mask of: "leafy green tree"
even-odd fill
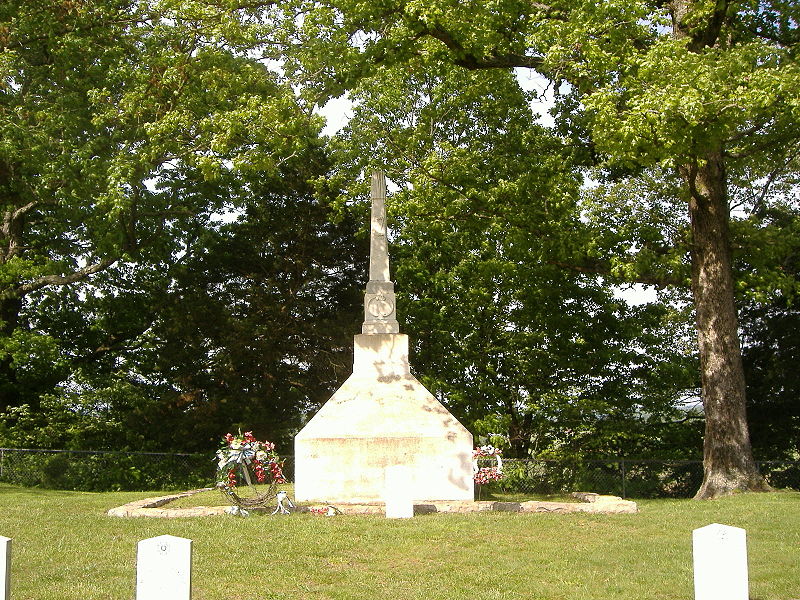
[[[150,333],[154,356],[148,370],[157,378],[170,382],[172,401],[150,415],[152,427],[160,430],[163,444],[171,433],[158,425],[164,412],[171,411],[170,419],[184,439],[196,438],[196,445],[206,448],[231,428],[253,429],[287,449],[307,416],[318,409],[352,370],[352,337],[363,315],[363,292],[367,270],[366,236],[355,237],[362,223],[351,218],[332,224],[329,207],[314,198],[313,190],[299,180],[295,188],[285,179],[260,179],[247,188],[252,197],[237,220],[205,232],[189,246],[166,296],[166,303]]]
[[[797,400],[800,384],[795,366],[800,344],[800,315],[795,307],[786,306],[785,301],[777,300],[769,306],[750,306],[743,311],[744,346],[743,357],[748,384],[748,412],[755,454],[762,460],[786,459],[795,461],[800,455],[800,411]]]
[[[744,300],[742,309],[743,359],[747,379],[748,413],[755,455],[761,460],[782,459],[797,460],[800,455],[800,407],[797,401],[800,386],[795,365],[800,347],[800,312],[796,303],[785,296],[775,295],[759,302],[753,299]],[[771,223],[772,229],[762,233],[762,243],[765,248],[781,247],[780,254],[788,259],[781,264],[783,274],[796,276],[800,267],[798,260],[798,229],[797,207],[774,205],[762,214],[762,220]],[[764,261],[751,254],[740,257],[741,267],[757,275],[766,272],[759,265]]]
[[[204,184],[206,195],[213,189],[236,201],[241,210],[221,221],[205,223],[188,236],[182,254],[156,274],[150,265],[137,264],[124,271],[112,266],[85,282],[40,295],[30,309],[35,330],[55,344],[54,354],[62,356],[62,368],[48,379],[51,388],[35,411],[28,404],[10,410],[1,421],[7,424],[1,436],[13,445],[83,449],[113,449],[209,451],[227,431],[253,429],[286,449],[308,413],[318,408],[346,376],[352,364],[352,337],[361,316],[367,252],[365,236],[355,235],[360,228],[352,217],[332,223],[330,209],[305,181],[325,171],[324,154],[318,149],[285,162],[278,177],[222,177]]]
[[[796,149],[800,140],[796,124],[800,102],[800,72],[797,62],[799,6],[789,0],[743,1],[680,0],[588,3],[569,0],[542,3],[420,2],[398,1],[376,4],[339,0],[307,3],[297,0],[286,25],[288,42],[300,42],[286,67],[305,79],[309,94],[338,95],[368,81],[376,93],[394,94],[392,83],[381,78],[396,65],[413,72],[445,63],[473,71],[509,72],[512,68],[532,69],[549,79],[557,93],[555,133],[575,147],[575,156],[600,167],[608,177],[618,178],[668,168],[688,226],[680,248],[644,246],[643,262],[631,240],[630,269],[613,268],[611,257],[599,256],[591,242],[586,252],[569,257],[570,268],[597,271],[621,281],[640,281],[668,286],[685,282],[685,266],[695,312],[706,429],[704,439],[704,481],[696,497],[709,498],[739,490],[767,490],[754,462],[747,425],[745,386],[736,314],[730,205],[737,182],[751,177],[773,179],[797,172]],[[793,293],[794,281],[778,280],[787,293]],[[744,235],[736,241],[746,246],[759,243]],[[540,157],[531,157],[526,163],[535,170]],[[674,261],[683,247],[686,261]],[[487,92],[499,96],[507,92],[503,88]],[[299,7],[304,13],[302,21],[294,18]],[[764,228],[756,219],[751,229]],[[773,287],[779,278],[767,277]],[[656,266],[657,274],[643,267]]]
[[[440,64],[418,72],[399,67],[382,71],[383,88],[370,79],[350,93],[356,103],[351,121],[333,143],[341,181],[360,181],[359,173],[375,162],[385,165],[399,189],[391,197],[389,205],[394,221],[393,259],[400,297],[400,319],[417,344],[413,362],[427,384],[476,435],[499,434],[509,443],[508,456],[613,455],[642,456],[666,444],[650,442],[684,417],[675,407],[676,394],[693,384],[694,353],[682,354],[664,338],[671,333],[667,312],[654,306],[632,310],[612,295],[612,289],[594,274],[562,269],[577,244],[569,238],[582,229],[579,203],[579,179],[566,165],[574,162],[571,149],[538,124],[513,75],[503,72],[464,73],[460,68]],[[683,453],[696,453],[699,447],[687,444]],[[361,183],[351,186],[351,195],[360,193]],[[522,157],[541,156],[535,165]]]
[[[0,410],[28,405],[35,413],[40,397],[68,374],[71,362],[98,360],[148,327],[143,305],[168,284],[161,274],[186,246],[193,231],[204,226],[214,212],[224,212],[229,199],[205,185],[209,181],[245,173],[276,173],[281,161],[316,143],[317,123],[298,107],[292,89],[252,55],[255,47],[264,45],[271,17],[262,10],[266,4],[159,0],[11,0],[0,4],[0,337]],[[63,301],[86,307],[87,314],[103,315],[79,335],[86,346],[62,354],[59,340],[46,333],[47,310]],[[104,273],[109,275],[92,289],[78,286]],[[75,314],[67,324],[82,329],[81,316]]]
[[[441,251],[453,243],[453,234],[444,243],[430,239],[430,231],[417,237],[405,230],[403,261],[398,263],[398,275],[411,298],[402,307],[410,330],[418,343],[413,362],[429,388],[437,393],[477,436],[498,443],[491,434],[498,434],[509,442],[508,457],[586,457],[674,455],[696,456],[701,446],[690,443],[679,448],[669,446],[676,441],[668,431],[685,416],[675,406],[676,397],[693,383],[691,367],[695,365],[694,355],[682,357],[664,342],[669,315],[658,305],[629,308],[625,302],[612,297],[610,290],[595,278],[577,275],[557,267],[515,261],[484,248],[481,253]]]

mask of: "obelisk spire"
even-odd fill
[[[371,179],[371,204],[369,280],[365,296],[365,318],[362,328],[363,334],[399,333],[399,325],[396,319],[394,285],[390,278],[386,216],[386,185],[383,171],[373,171]]]
[[[370,258],[369,281],[390,281],[386,216],[386,188],[385,179],[381,171],[373,171],[371,179],[371,212],[370,235]]]

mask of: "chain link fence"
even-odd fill
[[[197,454],[19,449],[0,448],[0,482],[48,488],[94,491],[182,490],[208,486],[214,482],[216,463],[213,454]],[[702,483],[703,471],[702,460],[642,460],[620,459],[595,460],[545,459],[503,459],[503,480],[484,485],[484,492],[538,495],[561,495],[576,491],[583,491],[615,495],[627,498],[691,498]],[[758,466],[772,487],[800,489],[800,461],[759,461]],[[294,481],[294,461],[292,456],[286,456],[283,471],[288,481]],[[496,465],[495,459],[482,459],[478,465],[490,467]]]
[[[503,480],[486,485],[487,491],[539,495],[556,495],[579,491],[583,491],[620,496],[624,498],[691,498],[700,487],[703,479],[703,463],[699,460],[647,460],[613,459],[604,460],[532,459],[503,459]],[[800,461],[758,461],[758,467],[770,485],[776,488],[800,489]],[[494,460],[487,460],[482,466],[493,466]]]
[[[0,448],[0,481],[24,486],[89,491],[109,491],[182,490],[206,486],[213,482],[215,471],[214,455],[169,453],[91,451],[19,449]]]

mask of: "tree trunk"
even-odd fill
[[[508,430],[510,449],[508,456],[510,458],[531,458],[531,436],[532,414],[528,413],[521,415],[512,402],[506,403],[507,413],[511,418]]]
[[[25,228],[25,213],[14,214],[24,203],[16,191],[12,175],[12,168],[6,162],[0,161],[0,189],[3,193],[0,199],[6,207],[2,214],[0,222],[0,265],[4,265],[11,260],[23,256],[23,240]],[[22,297],[16,292],[17,282],[8,280],[0,290],[0,338],[8,340],[19,326],[19,319],[23,304]],[[17,407],[21,402],[16,370],[12,356],[3,351],[0,355],[0,413],[11,407]]]
[[[20,403],[20,397],[16,372],[12,356],[4,352],[0,357],[0,413],[11,407],[17,407]],[[22,306],[22,300],[16,296],[0,298],[0,337],[9,338],[18,326],[19,316]]]
[[[705,162],[699,165],[685,166],[680,169],[690,193],[689,209],[692,233],[692,291],[695,305],[702,381],[702,397],[705,415],[704,460],[704,480],[695,498],[708,499],[738,491],[766,491],[770,489],[759,473],[753,457],[746,416],[746,396],[736,313],[729,234],[729,211],[727,195],[727,182],[723,153],[721,149],[707,154]]]

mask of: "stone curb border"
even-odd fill
[[[556,513],[560,514],[573,513],[615,514],[627,514],[638,513],[637,503],[614,496],[609,496],[592,493],[578,492],[571,494],[581,502],[561,502],[539,501],[515,502],[483,501],[437,501],[414,504],[414,514],[448,513],[499,512],[540,513]],[[367,504],[335,505],[344,514],[356,514],[383,515],[385,510],[382,504]]]
[[[414,514],[451,513],[461,514],[486,511],[532,513],[555,513],[630,514],[639,512],[637,503],[614,496],[610,496],[584,492],[576,492],[572,495],[581,502],[560,502],[538,501],[515,502],[479,501],[439,501],[414,504]],[[168,518],[211,516],[223,515],[228,506],[198,507],[171,509],[161,507],[176,499],[188,497],[201,492],[212,490],[214,488],[203,488],[177,494],[154,498],[147,498],[110,509],[106,514],[113,517],[145,517]],[[383,515],[385,511],[384,504],[342,504],[336,506],[343,515]]]
[[[203,492],[212,490],[215,488],[203,488],[166,496],[149,498],[136,501],[108,510],[107,515],[114,517],[147,517],[168,518],[222,515],[228,506],[219,506],[207,507],[201,506],[177,509],[159,508],[174,500],[187,497]]]

